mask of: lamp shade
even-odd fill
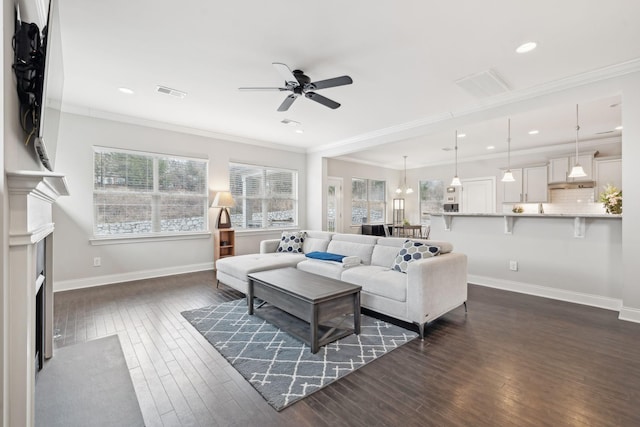
[[[211,205],[212,208],[220,208],[220,211],[217,220],[216,224],[219,229],[227,228],[231,228],[231,220],[229,212],[227,208],[231,208],[235,206],[235,202],[232,195],[230,191],[221,191],[216,194]]]
[[[458,176],[454,176],[451,182],[450,186],[458,187],[462,185],[460,180]]]
[[[575,164],[575,165],[568,176],[570,178],[574,178],[583,177],[587,176],[582,166],[578,163]]]
[[[226,208],[235,206],[235,202],[232,195],[229,191],[221,191],[216,194],[211,205],[212,208]]]
[[[501,178],[501,182],[514,182],[515,180],[515,179],[511,170],[507,170],[504,174],[502,180]]]

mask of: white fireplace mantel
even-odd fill
[[[35,363],[35,299],[38,286],[41,282],[36,275],[36,244],[44,239],[46,258],[45,276],[49,283],[45,288],[45,357],[51,357],[53,350],[53,288],[52,284],[53,248],[53,229],[52,206],[58,198],[69,194],[65,176],[59,173],[40,171],[17,171],[6,173],[9,198],[9,294],[10,300],[8,318],[9,328],[8,350],[9,356],[6,371],[8,375],[8,408],[10,426],[34,426]]]

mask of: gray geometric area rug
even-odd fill
[[[35,386],[35,425],[47,427],[129,427],[144,426],[144,421],[118,335],[112,335],[106,337],[56,349],[52,358],[47,361],[38,375]]]
[[[182,314],[278,412],[284,408],[417,337],[417,333],[365,315],[361,316],[361,331],[359,335],[352,334],[322,347],[316,354],[311,354],[310,347],[272,324],[256,316],[247,314],[246,300],[242,299],[182,312]],[[291,315],[275,309],[284,316]]]

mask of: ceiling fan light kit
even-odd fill
[[[300,96],[310,99],[327,107],[333,109],[339,108],[341,104],[323,96],[315,92],[315,90],[323,89],[352,84],[353,80],[347,75],[319,81],[311,82],[311,79],[300,70],[291,70],[286,64],[274,62],[272,64],[285,80],[285,87],[242,87],[238,90],[245,91],[288,91],[293,92],[287,96],[279,107],[277,111],[283,112],[288,110],[296,99]]]

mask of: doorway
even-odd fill
[[[327,185],[326,194],[327,200],[326,231],[342,233],[342,220],[343,180],[341,177],[327,177]]]
[[[461,203],[460,212],[465,213],[495,213],[496,207],[496,177],[482,177],[480,178],[464,179],[462,182]]]

